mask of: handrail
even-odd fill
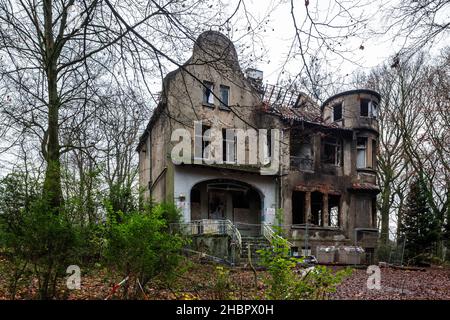
[[[293,243],[290,242],[286,239],[277,234],[272,228],[273,227],[269,224],[264,223],[263,226],[263,234],[266,239],[272,244],[273,243],[273,239],[280,239],[284,240],[288,244],[289,248],[293,247]]]
[[[233,223],[229,220],[223,220],[204,219],[200,220],[193,220],[189,222],[173,223],[170,224],[170,230],[172,231],[177,230],[183,234],[188,235],[216,234],[225,234],[231,237],[233,242],[238,248],[242,248],[242,239],[241,235],[239,231]]]

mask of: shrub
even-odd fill
[[[179,214],[173,205],[161,204],[152,207],[148,207],[141,212],[137,211],[128,213],[128,214],[109,212],[109,216],[107,229],[107,240],[105,256],[109,264],[122,273],[124,277],[130,277],[127,283],[124,287],[124,298],[133,298],[139,295],[142,287],[151,279],[159,275],[168,280],[172,277],[181,258],[180,250],[184,244],[184,240],[181,237],[168,233],[168,218],[175,217]],[[114,218],[119,214],[119,222]]]
[[[318,266],[308,269],[295,269],[302,260],[289,256],[289,247],[286,239],[280,238],[273,238],[273,245],[271,249],[267,249],[259,250],[262,265],[267,268],[268,276],[264,281],[268,288],[266,295],[268,299],[283,300],[314,299],[325,299],[329,293],[334,292],[336,287],[341,281],[346,276],[350,273],[349,269],[342,270],[334,273],[328,268],[322,266]]]
[[[15,297],[17,285],[24,274],[32,273],[37,277],[39,298],[43,299],[54,298],[57,294],[57,283],[61,276],[65,274],[65,269],[71,262],[76,252],[75,248],[79,245],[78,231],[68,220],[64,210],[54,211],[44,197],[39,197],[35,189],[29,189],[29,183],[23,175],[11,174],[2,180],[0,184],[1,193],[0,200],[0,246],[4,248],[12,266],[12,270],[9,274],[11,299]]]

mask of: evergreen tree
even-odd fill
[[[418,261],[417,257],[425,255],[432,252],[433,247],[439,239],[439,224],[437,218],[433,214],[428,204],[426,193],[427,192],[425,183],[419,178],[415,178],[410,185],[410,189],[400,223],[399,227],[400,241],[405,241],[405,258],[414,262]]]

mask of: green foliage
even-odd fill
[[[230,279],[229,270],[225,268],[222,266],[217,266],[216,269],[216,281],[214,287],[214,294],[216,299],[221,300],[225,300],[232,299],[232,296],[230,292],[231,288],[231,283]]]
[[[137,209],[136,202],[137,202],[133,194],[131,187],[118,184],[111,185],[109,192],[108,201],[112,208],[113,212],[119,213],[120,212],[124,213],[131,212],[135,211]]]
[[[341,282],[344,277],[349,275],[350,271],[347,269],[333,273],[330,269],[322,266],[317,266],[301,274],[300,270],[296,268],[302,260],[289,256],[289,246],[287,240],[277,236],[273,241],[273,245],[272,249],[267,249],[259,250],[262,265],[267,268],[268,276],[264,281],[268,288],[266,295],[267,299],[286,300],[311,299],[322,299],[326,298],[328,294],[334,291],[337,285]]]
[[[399,233],[400,237],[399,241],[403,242],[405,239],[405,260],[414,263],[418,263],[417,258],[425,252],[431,252],[436,245],[440,237],[439,223],[438,218],[433,213],[428,203],[426,193],[427,191],[425,183],[416,177],[411,184],[409,193],[405,204],[405,208],[401,216],[402,218],[399,227]]]
[[[2,191],[2,200],[5,205],[0,207],[0,237],[1,245],[8,254],[13,265],[10,288],[12,297],[14,297],[16,284],[23,274],[31,269],[38,280],[39,298],[44,299],[55,297],[57,292],[57,283],[61,276],[65,274],[65,269],[73,259],[75,254],[74,248],[79,247],[79,230],[71,224],[65,212],[50,205],[45,196],[39,197],[35,193],[31,196],[32,192],[26,191],[23,187],[26,183],[24,176],[14,175],[6,178],[0,183]]]
[[[129,276],[131,285],[135,287],[130,294],[134,297],[139,293],[138,281],[143,286],[151,279],[159,275],[170,281],[181,259],[180,250],[184,244],[184,240],[180,236],[169,233],[168,228],[169,219],[175,219],[179,214],[173,205],[165,204],[160,204],[152,207],[148,207],[141,212],[137,211],[126,214],[111,211],[112,207],[109,207],[105,256],[109,264],[121,272],[124,276]],[[124,292],[124,297],[128,298],[130,293],[126,285]],[[115,218],[119,215],[119,219]]]

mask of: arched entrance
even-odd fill
[[[222,220],[227,219],[231,221],[235,224],[242,234],[247,235],[256,235],[260,233],[260,228],[263,204],[263,198],[260,192],[252,186],[244,182],[228,179],[214,179],[198,183],[192,187],[190,196],[191,204],[191,220],[210,219],[216,220],[217,219]]]

